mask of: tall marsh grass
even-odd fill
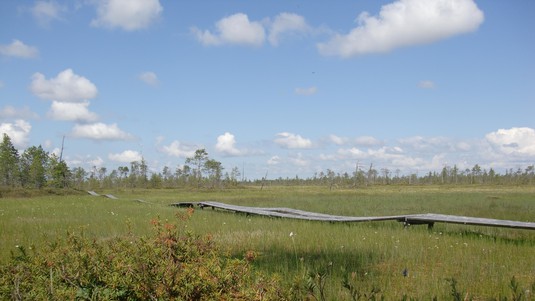
[[[223,253],[231,257],[242,258],[247,254],[252,258],[252,269],[278,275],[290,286],[314,273],[323,273],[325,295],[329,300],[351,299],[350,291],[343,284],[349,281],[362,291],[370,292],[376,287],[387,300],[400,300],[407,296],[427,301],[436,296],[439,300],[451,300],[451,278],[456,280],[456,289],[477,300],[489,300],[511,295],[511,278],[515,279],[526,300],[533,300],[533,285],[535,281],[535,231],[456,225],[438,224],[430,231],[424,226],[404,227],[396,222],[337,224],[249,216],[205,209],[196,211],[187,224],[188,229],[199,235],[211,234]],[[137,235],[145,235],[150,232],[149,221],[156,216],[163,220],[173,220],[178,209],[166,205],[174,202],[212,200],[240,205],[259,206],[288,207],[310,211],[353,216],[374,216],[429,212],[535,222],[535,187],[408,187],[382,186],[355,190],[331,190],[323,187],[265,187],[261,190],[254,187],[220,191],[162,190],[106,191],[117,196],[119,200],[82,195],[0,199],[0,262],[5,262],[17,245],[40,246],[68,231],[83,231],[88,235],[103,239],[124,235],[129,231]],[[135,199],[142,199],[151,203],[136,202]]]

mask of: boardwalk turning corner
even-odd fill
[[[197,206],[201,208],[209,207],[213,209],[218,209],[251,215],[307,220],[312,221],[335,222],[343,222],[347,223],[358,222],[386,221],[393,220],[404,223],[407,227],[409,225],[426,224],[431,229],[436,222],[470,225],[499,227],[520,229],[535,230],[535,223],[531,222],[526,222],[462,216],[437,214],[432,213],[388,216],[357,217],[332,215],[287,208],[273,208],[251,207],[234,205],[210,201],[204,202],[183,202],[171,204],[172,206],[181,207],[190,207]]]

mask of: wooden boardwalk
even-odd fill
[[[397,215],[391,216],[355,217],[333,215],[311,212],[288,208],[273,208],[251,207],[234,205],[210,201],[203,202],[183,202],[171,204],[172,206],[183,207],[192,207],[197,206],[202,209],[206,207],[251,215],[307,220],[311,221],[338,222],[350,223],[357,222],[387,221],[392,220],[404,223],[405,226],[412,225],[425,224],[431,229],[436,222],[470,225],[499,227],[521,229],[535,230],[535,222],[526,222],[462,216],[437,214],[430,213],[424,214]]]

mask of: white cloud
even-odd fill
[[[341,158],[364,159],[370,159],[385,160],[390,159],[399,158],[403,157],[401,148],[382,147],[377,149],[368,149],[364,151],[356,147],[353,147],[348,149],[339,149],[338,154]]]
[[[503,154],[522,156],[535,157],[535,129],[524,127],[517,128],[516,126],[510,129],[500,129],[497,131],[489,133],[485,137],[488,142],[492,145],[495,150]]]
[[[32,127],[30,123],[22,119],[18,119],[13,123],[0,123],[0,138],[5,133],[10,137],[12,142],[15,147],[20,148],[24,148],[28,145],[29,139],[29,135]]]
[[[322,55],[334,55],[346,58],[366,54],[387,52],[400,47],[429,43],[456,35],[475,31],[482,23],[484,19],[484,14],[472,0],[399,0],[382,7],[379,16],[371,16],[366,12],[360,14],[358,18],[359,25],[345,35],[336,34],[329,42],[318,44],[318,49]]]
[[[430,163],[425,160],[421,158],[408,156],[400,156],[396,158],[392,158],[389,164],[393,168],[413,169],[417,169],[421,168],[424,169],[429,168],[430,165],[438,166],[439,168],[443,168],[444,163],[443,161],[437,162],[437,157]],[[442,157],[439,158],[443,159]]]
[[[282,132],[284,133],[279,133],[278,132],[277,137],[274,141],[276,144],[284,148],[293,149],[302,149],[311,148],[312,146],[312,141],[309,139],[304,138],[299,135],[293,134],[294,133]]]
[[[128,140],[133,139],[133,136],[127,133],[122,130],[115,124],[93,123],[95,124],[84,124],[82,125],[78,124],[73,127],[71,134],[72,137],[77,138],[85,138],[95,140]]]
[[[381,144],[383,143],[379,140],[371,136],[362,136],[358,137],[354,140],[355,144],[362,146],[376,146]]]
[[[163,9],[159,1],[160,0],[99,0],[97,6],[97,18],[91,21],[91,26],[110,28],[121,28],[128,31],[132,31],[147,28],[153,22],[158,19]]]
[[[60,5],[54,1],[36,1],[34,5],[30,10],[33,16],[41,26],[47,26],[51,21],[56,20],[62,20],[61,14],[66,11],[66,7]]]
[[[472,149],[472,147],[469,143],[464,141],[459,141],[461,142],[456,143],[455,148],[458,151],[468,151]]]
[[[420,136],[411,136],[413,137],[409,137],[398,139],[398,142],[404,145],[407,145],[411,147],[416,149],[421,148],[425,143],[425,138]]]
[[[46,79],[44,75],[40,73],[35,73],[32,77],[32,81],[30,85],[30,89],[35,96],[52,101],[51,107],[48,113],[48,117],[56,120],[86,122],[95,122],[99,119],[97,114],[89,110],[90,103],[88,99],[96,98],[98,91],[95,85],[85,77],[75,74],[72,69],[67,69],[62,71],[54,78]]]
[[[413,150],[430,152],[440,150],[455,150],[457,143],[452,140],[452,139],[444,137],[428,137],[415,136],[400,139],[397,141],[402,145]]]
[[[12,106],[8,105],[6,106],[0,110],[0,119],[10,119],[14,118],[23,119],[35,119],[39,117],[36,113],[32,112],[28,106],[25,106],[21,108],[16,108]]]
[[[296,14],[284,12],[276,16],[274,21],[270,24],[268,40],[272,46],[277,46],[279,43],[279,41],[283,35],[288,34],[302,34],[307,32],[311,30],[302,16]]]
[[[56,147],[57,148],[52,149],[50,153],[56,155],[58,158],[61,154],[61,149]]]
[[[317,93],[317,87],[313,86],[306,88],[299,88],[299,87],[295,89],[295,93],[299,95],[310,96],[308,95],[313,95]]]
[[[163,146],[160,151],[170,156],[186,158],[188,157],[192,157],[195,153],[195,152],[198,148],[199,147],[184,144],[176,140],[171,143],[171,144],[167,146]]]
[[[329,136],[329,140],[333,143],[337,145],[343,145],[347,143],[348,141],[348,139],[344,137],[340,137],[332,134]]]
[[[216,24],[216,33],[213,33],[207,30],[203,31],[197,28],[192,28],[192,31],[200,42],[205,45],[211,45],[234,44],[254,46],[260,46],[264,43],[265,37],[265,32],[264,28],[260,22],[250,21],[247,15],[242,13],[238,13],[219,20]]]
[[[113,161],[125,163],[129,163],[135,161],[140,161],[142,160],[142,156],[139,152],[131,150],[126,150],[121,153],[111,154],[111,152],[108,156],[109,159]]]
[[[39,54],[37,47],[29,46],[20,41],[15,39],[11,44],[7,45],[0,45],[0,54],[5,56],[9,56],[23,58],[36,58]]]
[[[158,85],[159,81],[157,75],[153,72],[142,72],[138,77],[139,79],[149,85],[154,87]]]
[[[103,166],[104,162],[104,160],[99,156],[97,156],[97,157],[88,161],[89,165],[90,163],[92,167],[93,166],[99,167]]]
[[[368,147],[381,145],[383,143],[379,140],[371,136],[362,136],[354,138],[340,137],[336,135],[330,135],[328,139],[331,143],[333,143],[337,145],[349,145],[368,146]]]
[[[355,147],[344,149],[343,148],[338,150],[336,156],[323,156],[322,160],[348,161],[348,166],[354,166],[354,160],[358,160],[362,162],[370,162],[377,169],[382,166],[392,170],[398,168],[404,169],[421,168],[429,168],[431,162],[426,160],[404,152],[404,150],[397,146],[391,147],[384,146],[379,148],[363,150]]]
[[[272,156],[267,162],[268,165],[277,165],[281,163],[281,158],[278,156]]]
[[[40,73],[35,73],[32,77],[32,81],[30,88],[33,94],[43,99],[53,100],[59,102],[81,102],[96,97],[98,92],[96,86],[86,78],[78,75],[73,72],[72,69],[66,69],[58,74],[55,78],[46,79],[44,75]]]
[[[94,122],[98,120],[98,114],[88,111],[88,106],[90,105],[90,101],[85,101],[80,103],[76,103],[62,102],[53,101],[50,110],[47,115],[54,120],[73,121],[82,122]]]
[[[48,139],[46,139],[43,143],[42,147],[43,146],[46,149],[50,149],[53,145],[53,144],[52,140]]]
[[[365,152],[356,147],[351,147],[353,148],[345,149],[340,149],[336,152],[340,157],[340,159],[351,158],[360,159],[367,158],[369,154]],[[331,159],[333,159],[330,157],[325,157]]]
[[[288,159],[290,163],[296,166],[301,167],[305,167],[309,166],[309,161],[305,159],[301,153],[299,153],[295,156],[291,157]]]
[[[430,80],[423,80],[418,83],[418,87],[422,88],[423,89],[432,89],[436,86],[434,82]]]
[[[217,151],[229,156],[240,156],[245,154],[248,152],[240,150],[235,147],[236,142],[235,137],[233,134],[226,132],[225,134],[218,136],[216,145],[215,147]]]

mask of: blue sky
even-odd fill
[[[365,170],[370,165],[404,173],[439,171],[445,166],[472,167],[476,164],[501,171],[505,168],[523,168],[535,162],[535,2],[526,0],[504,1],[438,0],[345,1],[174,1],[140,0],[20,1],[8,0],[0,2],[0,131],[9,134],[18,150],[37,144],[56,154],[65,135],[64,157],[70,166],[117,168],[144,157],[152,171],[159,172],[166,166],[176,169],[198,148],[204,148],[229,171],[235,166],[244,169],[246,178],[270,177],[308,177],[319,171],[352,172],[358,162]]]

